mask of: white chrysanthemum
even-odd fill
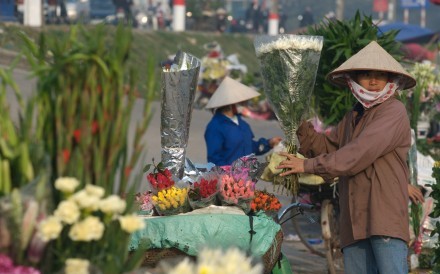
[[[72,197],[73,200],[78,204],[81,209],[86,209],[94,211],[98,209],[98,205],[100,200],[97,196],[95,196],[88,194],[83,188],[83,190],[76,192]]]
[[[111,195],[106,198],[100,201],[99,204],[99,209],[103,212],[109,214],[122,214],[125,210],[126,206],[126,202],[116,195]]]
[[[260,46],[256,50],[256,54],[258,58],[262,54],[270,52],[276,50],[283,50],[292,49],[305,50],[309,49],[310,50],[321,51],[323,45],[322,41],[319,37],[315,37],[305,36],[307,37],[297,36],[286,35],[282,36],[274,41]]]
[[[198,258],[198,262],[197,269],[196,273],[206,273],[213,274],[222,273],[239,274],[243,273],[250,274],[259,274],[263,273],[263,264],[252,265],[251,258],[247,257],[246,254],[237,248],[231,248],[224,252],[217,250],[204,250],[199,254]]]
[[[70,258],[71,259],[67,259],[65,263],[65,274],[89,274],[89,269],[90,263],[89,261],[84,259]]]
[[[99,197],[97,198],[102,198],[104,196],[105,192],[104,188],[99,186],[88,184],[87,184],[85,188],[85,190],[89,195]]]
[[[195,268],[193,263],[188,259],[190,258],[184,258],[181,262],[172,269],[166,273],[171,274],[186,274],[203,273],[201,272],[195,272]],[[210,272],[204,272],[207,274]]]
[[[64,193],[73,193],[75,189],[79,186],[80,182],[76,178],[72,177],[61,177],[55,180],[55,188],[60,191]]]
[[[100,240],[104,232],[104,224],[100,221],[98,217],[93,216],[89,216],[80,222],[76,223],[70,228],[69,235],[70,238],[75,241],[86,241],[86,242],[94,240]]]
[[[127,232],[130,233],[132,233],[138,230],[145,228],[145,224],[144,220],[139,217],[135,215],[125,215],[127,216],[123,216],[119,217],[119,221],[122,229]]]
[[[54,216],[51,216],[41,222],[38,227],[38,234],[41,239],[45,242],[58,238],[61,232],[63,227],[61,222],[60,219]]]
[[[62,201],[58,206],[54,213],[54,215],[60,219],[63,222],[67,224],[72,224],[78,220],[80,216],[80,212],[78,206],[74,201],[70,200],[65,200],[67,201]]]

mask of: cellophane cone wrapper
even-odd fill
[[[181,179],[184,173],[186,149],[188,141],[192,113],[199,72],[201,63],[199,59],[185,52],[178,52],[170,69],[163,69],[161,79],[162,85],[161,118],[161,161],[171,172],[175,176]]]
[[[254,45],[263,78],[264,90],[266,97],[276,116],[285,135],[285,145],[288,149],[289,153],[296,154],[298,145],[296,132],[305,114],[309,113],[310,101],[312,96],[322,48],[324,39],[320,36],[294,35],[280,35],[274,36],[262,35],[255,38]],[[287,176],[282,184],[295,194],[297,187],[297,176]]]

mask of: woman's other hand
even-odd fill
[[[278,136],[274,137],[269,140],[269,146],[272,148],[277,145],[281,142],[282,138]]]
[[[288,169],[287,171],[280,173],[280,176],[283,176],[291,174],[299,173],[303,173],[304,171],[304,159],[301,159],[291,154],[284,152],[280,152],[279,155],[284,156],[287,158],[281,162],[280,163],[276,168],[279,169]]]
[[[408,191],[409,197],[412,202],[416,204],[423,203],[424,201],[424,197],[422,193],[422,192],[419,187],[409,184],[408,185]]]

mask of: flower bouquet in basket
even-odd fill
[[[192,209],[204,208],[211,205],[215,205],[217,201],[218,186],[218,175],[213,173],[207,173],[206,175],[202,175],[199,180],[194,183],[188,190],[188,197],[189,203]]]
[[[251,210],[254,214],[255,213],[259,211],[264,211],[264,213],[270,217],[274,217],[275,216],[282,205],[279,200],[274,194],[270,193],[265,190],[255,190],[255,195],[251,203]]]
[[[184,213],[190,211],[190,208],[188,200],[188,192],[186,188],[181,189],[174,186],[173,187],[161,190],[156,195],[152,196],[152,200],[156,210],[162,216],[175,215],[180,213]]]
[[[273,110],[285,134],[287,153],[296,154],[297,150],[297,145],[296,132],[304,116],[308,113],[323,43],[323,38],[319,36],[295,35],[282,35],[272,36],[262,35],[256,37],[254,44],[256,55],[259,61],[263,78],[264,91],[269,103]],[[286,176],[274,176],[273,181],[274,185],[282,185],[296,195],[298,188],[298,178],[296,174]]]
[[[254,196],[255,183],[247,176],[235,176],[229,173],[225,173],[220,176],[219,191],[218,195],[220,199],[222,205],[238,206],[238,207],[242,208],[245,213],[248,213],[250,210],[250,203]]]
[[[149,191],[149,190],[142,193],[137,193],[135,197],[135,201],[138,206],[139,206],[138,215],[143,215],[148,216],[153,214],[154,205],[152,201],[152,197],[153,195],[152,191]]]

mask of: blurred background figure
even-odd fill
[[[223,33],[226,32],[227,26],[227,17],[226,10],[223,8],[218,8],[216,12],[216,29],[219,33]]]
[[[257,33],[259,32],[260,23],[262,18],[261,9],[258,0],[253,0],[250,5],[246,12],[246,18],[247,26],[248,24],[252,32]]]
[[[118,18],[123,16],[126,24],[135,24],[135,21],[132,15],[131,7],[133,4],[132,0],[113,0],[113,4],[114,4],[116,10],[116,14]]]
[[[309,6],[307,6],[304,11],[298,18],[300,21],[300,27],[305,27],[314,24],[314,19],[311,7]]]

